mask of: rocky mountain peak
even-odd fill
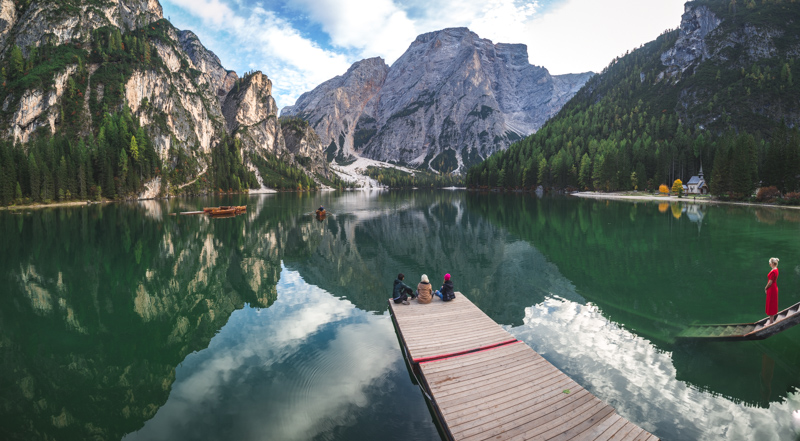
[[[696,62],[707,59],[709,55],[705,38],[723,22],[706,6],[695,6],[687,4],[682,18],[679,37],[674,46],[662,54],[661,59],[663,64],[668,67],[666,73],[669,77],[680,71],[684,71]]]
[[[218,57],[214,53],[203,46],[196,34],[188,30],[186,31],[179,31],[177,35],[181,46],[197,69],[205,73],[210,77],[212,90],[221,102],[233,87],[238,79],[238,75],[235,72],[227,70],[223,67]]]
[[[128,29],[132,29],[143,26],[163,18],[163,10],[158,0],[119,0],[119,10],[123,23]]]
[[[272,89],[272,81],[259,70],[245,75],[238,80],[225,98],[222,111],[226,121],[228,131],[238,138],[242,140],[242,144],[247,150],[254,151],[264,150],[274,154],[279,154],[285,147],[277,116],[278,112],[277,104],[271,95]]]
[[[447,28],[422,34],[417,37],[414,42],[412,42],[411,46],[433,42],[437,40],[442,40],[446,39],[459,40],[468,36],[474,38],[479,38],[476,34],[465,27],[455,27],[453,28]]]
[[[495,48],[498,57],[508,66],[520,66],[525,67],[529,65],[527,45],[523,44],[518,44],[496,43]]]
[[[282,115],[296,115],[308,120],[328,149],[328,159],[359,156],[439,171],[463,170],[498,150],[504,149],[517,139],[534,132],[572,96],[592,74],[588,73],[554,78],[544,68],[529,65],[526,45],[494,43],[465,28],[449,28],[417,36],[403,55],[389,68],[379,59],[363,60],[353,65],[345,75],[331,79],[300,97],[295,105],[283,109]]]
[[[106,26],[119,28],[124,32],[145,26],[163,18],[163,10],[158,0],[121,0],[105,2],[81,2],[77,4],[54,0],[42,0],[30,3],[20,9],[13,0],[0,0],[0,41],[3,53],[13,44],[18,45],[26,56],[31,48],[40,46],[46,43],[58,45],[74,41],[88,42],[93,30]]]

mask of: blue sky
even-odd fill
[[[482,37],[497,42],[527,44],[531,64],[547,67],[552,74],[559,74],[602,70],[614,57],[654,39],[664,30],[679,26],[684,0],[185,0],[160,0],[165,14],[177,28],[193,30],[205,46],[217,54],[226,68],[242,73],[251,70],[260,70],[272,79],[274,96],[280,108],[293,104],[299,95],[326,80],[345,72],[354,61],[379,55],[391,64],[402,54],[417,35],[449,27],[468,27]]]

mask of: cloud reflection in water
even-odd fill
[[[417,387],[410,385],[389,315],[380,316],[361,311],[347,300],[335,298],[320,288],[306,284],[298,273],[282,268],[277,301],[267,309],[246,308],[235,312],[211,342],[208,349],[192,354],[177,368],[176,379],[168,401],[140,431],[128,435],[125,439],[171,440],[178,439],[242,439],[308,440],[315,437],[334,438],[330,433],[357,422],[360,427],[375,400],[391,402],[400,396],[414,404],[413,431],[426,438],[438,436]],[[382,404],[375,406],[388,411],[392,407]]]
[[[792,412],[800,407],[800,394],[792,393],[782,402],[772,402],[768,408],[751,407],[705,391],[701,391],[677,379],[670,353],[659,350],[648,341],[607,320],[596,307],[558,298],[550,298],[525,310],[524,325],[507,329],[514,335],[528,344],[580,384],[617,409],[618,413],[665,440],[755,440],[764,441],[796,439],[792,422]]]

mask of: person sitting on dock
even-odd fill
[[[413,290],[403,282],[404,278],[404,274],[400,273],[397,278],[394,282],[393,295],[393,301],[397,304],[402,303],[409,306],[408,297],[416,298],[417,297],[413,294]]]
[[[765,312],[770,318],[765,325],[769,325],[775,323],[778,310],[778,288],[777,281],[779,272],[778,267],[779,259],[774,257],[769,259],[769,263],[772,269],[768,275],[768,281],[765,288],[766,300]]]
[[[417,287],[417,299],[418,303],[422,304],[426,304],[431,302],[432,298],[432,289],[427,275],[423,274],[421,277],[421,280]]]
[[[451,276],[449,273],[444,276],[444,282],[441,288],[435,292],[435,295],[444,301],[452,301],[455,297],[454,290],[454,286],[451,280]]]

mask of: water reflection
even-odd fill
[[[227,324],[211,342],[208,349],[191,355],[179,366],[170,399],[141,430],[125,438],[130,440],[219,439],[255,439],[308,440],[317,437],[329,438],[333,432],[357,425],[361,434],[378,431],[387,424],[392,427],[392,439],[430,439],[438,436],[418,389],[409,383],[390,319],[387,315],[376,316],[357,309],[350,301],[337,299],[319,288],[306,284],[298,273],[285,270],[281,273],[277,301],[268,309],[246,308],[234,313]],[[405,404],[403,421],[415,424],[398,424],[380,413]]]
[[[769,404],[767,408],[750,408],[713,391],[694,388],[680,379],[669,353],[661,351],[645,339],[606,319],[597,307],[555,298],[551,298],[526,310],[525,325],[509,329],[517,338],[522,339],[578,382],[616,408],[618,412],[663,439],[684,440],[787,440],[795,437],[791,413],[800,408],[800,394],[791,393],[783,400]],[[761,376],[762,384],[771,380],[770,359],[766,356]],[[759,378],[757,374],[750,379],[758,389]]]
[[[237,219],[221,224],[202,218],[165,218],[158,213],[176,208],[174,204],[148,204],[143,206],[121,204],[40,211],[19,215],[0,216],[4,252],[0,257],[0,282],[7,290],[0,298],[0,351],[2,358],[0,425],[5,438],[118,439],[152,417],[168,397],[176,366],[192,351],[204,348],[233,311],[249,304],[266,307],[274,301],[280,261],[272,258],[268,250],[274,246],[256,235],[247,235],[248,224]]]
[[[434,284],[439,283],[445,273],[451,273],[457,289],[465,293],[481,308],[501,323],[521,324],[525,307],[540,301],[552,292],[575,293],[566,286],[570,284],[540,252],[493,225],[485,218],[465,209],[464,193],[456,192],[383,192],[375,194],[347,193],[324,203],[330,214],[322,227],[309,216],[300,220],[297,228],[288,236],[289,244],[284,255],[287,267],[298,270],[308,282],[322,287],[337,296],[345,296],[362,309],[376,311],[386,310],[386,299],[391,296],[392,283],[398,272],[403,272],[411,283],[416,284],[422,274],[428,274]],[[571,299],[581,300],[577,295]]]
[[[599,306],[606,317],[654,343],[662,350],[672,353],[677,378],[701,389],[724,395],[734,401],[764,407],[783,398],[800,383],[800,331],[791,330],[761,342],[737,343],[690,343],[675,345],[672,338],[688,323],[748,322],[763,317],[763,282],[765,262],[773,254],[788,262],[800,262],[800,241],[795,224],[783,218],[772,225],[766,225],[757,218],[762,209],[728,206],[702,206],[685,203],[674,204],[668,209],[652,203],[609,202],[573,198],[485,197],[469,194],[467,206],[534,245],[573,283],[578,294]],[[766,401],[760,386],[762,359],[765,354],[776,362],[771,382],[772,388]],[[787,289],[782,291],[781,304],[784,308],[800,300],[800,293]],[[795,272],[785,271],[784,287],[796,286],[800,279]]]
[[[781,306],[800,300],[790,287],[800,282],[800,244],[794,212],[723,206],[641,204],[562,198],[418,191],[262,195],[255,197],[184,199],[42,211],[21,215],[1,214],[0,284],[8,290],[0,299],[0,438],[110,439],[131,438],[202,438],[222,430],[239,438],[324,439],[431,438],[435,429],[420,394],[408,380],[385,308],[396,273],[403,271],[413,284],[425,272],[435,283],[449,271],[457,287],[497,322],[508,325],[565,371],[638,424],[651,428],[665,440],[757,433],[772,421],[788,434],[782,415],[796,399],[792,392],[800,382],[800,339],[794,329],[756,344],[674,344],[672,337],[688,322],[748,321],[762,316],[766,259],[776,254],[787,267],[781,275]],[[249,205],[245,216],[211,220],[201,216],[168,216],[212,205]],[[714,417],[711,429],[698,414],[725,411],[734,417]],[[312,214],[321,204],[329,214],[321,223]],[[406,409],[406,419],[384,418],[398,408]],[[620,352],[631,369],[609,359]]]

